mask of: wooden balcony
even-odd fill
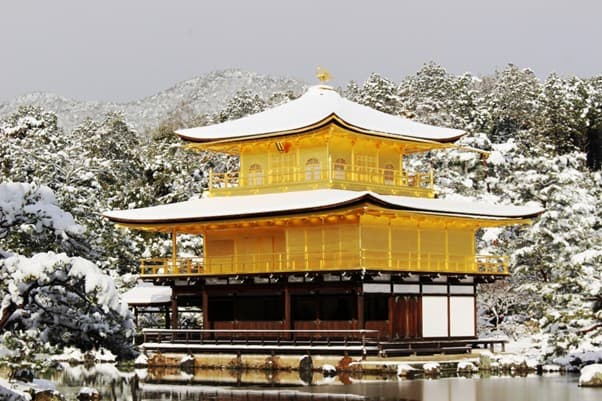
[[[175,260],[172,258],[148,258],[140,260],[140,274],[143,276],[186,276],[203,275],[203,262],[202,258],[176,258]]]
[[[479,255],[475,257],[433,254],[405,252],[391,253],[363,249],[356,252],[325,252],[316,254],[306,253],[289,253],[251,254],[240,256],[209,257],[204,261],[200,258],[157,258],[141,260],[141,268],[140,273],[142,277],[177,277],[288,273],[294,273],[365,270],[372,270],[427,273],[458,274],[508,275],[508,256],[486,255]]]
[[[433,173],[432,169],[427,172],[411,172],[381,168],[332,163],[329,168],[322,169],[313,167],[307,167],[303,169],[297,167],[273,169],[262,171],[256,171],[243,175],[238,171],[222,173],[210,172],[209,186],[211,195],[217,195],[222,196],[251,194],[297,190],[325,188],[331,188],[355,190],[369,190],[383,194],[399,195],[423,197],[434,197]]]

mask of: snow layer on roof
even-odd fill
[[[347,125],[355,127],[360,130],[389,135],[445,142],[455,140],[466,132],[459,130],[422,124],[411,120],[378,111],[343,98],[331,87],[320,85],[311,87],[304,95],[299,98],[266,111],[223,123],[209,126],[177,130],[176,133],[185,139],[193,141],[213,141],[301,130],[327,120],[335,115]]]
[[[544,211],[539,206],[522,206],[500,205],[454,200],[421,198],[401,196],[383,195],[365,191],[361,192],[345,190],[327,189],[266,194],[208,198],[196,199],[178,203],[145,208],[107,212],[103,215],[113,221],[135,223],[151,223],[177,221],[198,221],[222,218],[231,218],[269,214],[279,214],[350,205],[358,202],[365,201],[393,209],[409,210],[444,215],[454,215],[495,219],[534,217]]]
[[[129,290],[122,295],[122,299],[129,305],[157,304],[162,303],[169,303],[171,300],[172,291],[170,287],[162,286],[157,286],[145,283],[142,283],[137,286]]]

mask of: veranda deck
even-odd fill
[[[493,351],[495,344],[500,344],[503,352],[507,338],[478,338],[422,340],[402,339],[393,341],[379,339],[377,330],[215,330],[193,329],[144,329],[142,348],[147,351],[166,353],[222,353],[245,354],[264,354],[268,355],[281,354],[337,355],[395,357],[393,356],[470,353],[473,348],[488,347]]]

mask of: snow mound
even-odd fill
[[[332,376],[336,375],[336,367],[330,364],[325,364],[323,365],[322,366],[322,371],[323,375],[328,376]]]
[[[478,368],[475,365],[475,364],[469,361],[460,361],[458,364],[457,368],[457,372],[460,373],[473,373],[478,372]]]
[[[148,357],[144,354],[142,353],[138,355],[134,362],[134,366],[138,367],[140,366],[144,366],[144,367],[148,365]]]
[[[581,374],[579,378],[579,386],[590,387],[602,387],[602,364],[592,364],[585,367],[581,369]]]
[[[5,401],[26,401],[31,400],[31,396],[26,393],[15,390],[10,388],[10,384],[1,379],[0,380],[0,400]]]
[[[438,374],[440,371],[440,367],[439,363],[435,362],[428,362],[430,363],[425,363],[423,366],[423,370],[425,374],[432,375]]]
[[[397,376],[400,377],[404,377],[416,370],[416,369],[411,366],[408,364],[401,363],[397,365]]]
[[[561,368],[561,366],[554,364],[546,364],[542,366],[542,371],[546,373],[553,373],[560,372]]]

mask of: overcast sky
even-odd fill
[[[333,85],[342,85],[351,80],[362,82],[374,71],[397,81],[419,69],[425,62],[435,61],[453,73],[489,74],[509,63],[531,68],[543,79],[551,72],[586,77],[602,73],[602,0],[459,0],[369,1],[203,0],[111,0],[95,1],[69,0],[2,0],[0,4],[0,102],[31,91],[47,91],[82,100],[131,101],[153,94],[179,82],[214,70],[234,68],[315,82],[316,65],[326,66],[334,77]]]

